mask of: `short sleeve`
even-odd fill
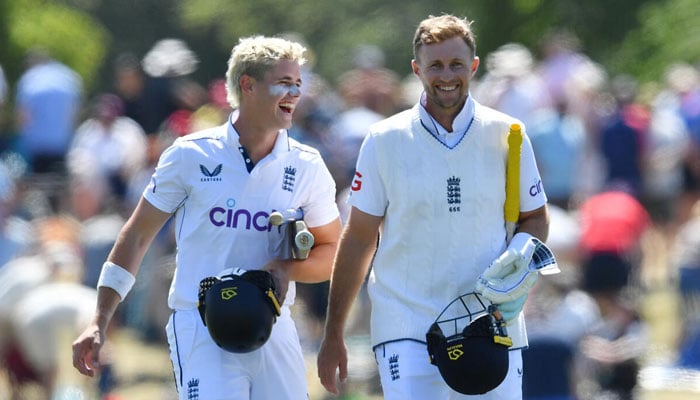
[[[182,174],[180,168],[183,149],[177,146],[177,142],[162,153],[158,162],[157,167],[143,193],[143,197],[147,200],[154,206],[164,212],[171,213],[175,212],[185,200],[187,196],[187,191],[182,182]]]
[[[531,211],[541,207],[546,204],[547,199],[538,169],[532,146],[528,136],[524,134],[523,139],[521,152],[520,199],[520,212]]]
[[[376,149],[372,134],[366,136],[363,142],[359,153],[354,176],[350,189],[350,193],[347,201],[349,205],[353,206],[366,213],[376,216],[383,216],[385,212],[388,202],[386,191],[383,181],[379,172],[376,155]]]
[[[316,171],[312,185],[313,189],[309,197],[307,204],[303,206],[304,212],[304,220],[310,228],[317,227],[327,224],[331,222],[340,215],[335,199],[336,189],[335,182],[325,163],[319,158]]]

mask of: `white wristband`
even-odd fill
[[[97,287],[108,287],[116,291],[120,297],[120,301],[123,301],[135,283],[135,276],[122,267],[114,263],[108,261],[104,263],[98,280]]]

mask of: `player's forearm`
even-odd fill
[[[376,246],[376,236],[368,240],[346,230],[340,244],[333,271],[331,281],[326,326],[326,336],[342,336],[352,304],[363,282],[369,268]]]
[[[124,275],[132,274],[132,282],[138,271],[140,264],[147,249],[148,245],[140,239],[140,234],[130,231],[128,223],[122,230],[103,268],[100,281],[98,284],[98,296],[96,310],[93,322],[102,330],[106,330],[120,302],[124,300],[121,296],[127,296],[124,294],[120,294],[117,289],[122,284],[116,285],[109,278],[101,279],[109,268],[125,270]],[[123,293],[128,293],[131,283],[126,289],[122,289]],[[111,267],[108,266],[109,263],[113,263]],[[116,282],[124,282],[120,280]]]
[[[107,260],[125,269],[135,276],[137,274],[141,264],[151,242],[152,237],[144,237],[140,232],[128,228],[126,225],[110,253]]]
[[[306,260],[301,260],[291,261],[290,272],[290,280],[303,283],[317,283],[329,280],[331,275],[333,258],[337,248],[337,243],[329,243],[320,245],[313,247]]]
[[[146,252],[157,234],[170,216],[170,215],[159,210],[142,198],[135,210],[120,232],[115,244],[110,253],[108,260],[125,269],[134,275],[136,275]]]
[[[548,236],[549,228],[549,215],[547,205],[529,212],[525,212],[521,213],[519,218],[517,232],[525,232],[545,242]]]
[[[121,230],[115,243],[102,270],[98,284],[98,296],[96,310],[93,322],[101,329],[106,329],[119,304],[130,290],[143,258],[154,237],[169,217],[169,215],[158,210],[142,198],[134,212]]]
[[[100,330],[104,332],[106,331],[113,316],[121,300],[121,298],[117,292],[111,288],[105,287],[100,287],[98,290],[98,295],[95,313],[93,318],[93,322]]]
[[[313,247],[307,259],[303,260],[292,261],[290,267],[290,280],[305,283],[314,283],[323,282],[329,280],[331,275],[333,260],[337,250],[341,229],[340,219],[338,218],[332,222],[321,227],[310,229],[315,238]]]

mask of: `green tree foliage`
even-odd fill
[[[303,0],[269,0],[241,1],[233,6],[227,0],[203,0],[196,2],[181,2],[182,21],[188,29],[194,31],[215,25],[215,42],[229,51],[241,37],[257,34],[273,35],[292,31],[301,35],[315,55],[315,65],[319,73],[332,80],[334,76],[350,68],[351,51],[354,46],[361,43],[377,44],[387,52],[389,67],[407,72],[410,58],[410,38],[417,22],[417,15],[425,14],[427,6],[419,4],[412,5],[401,0],[389,0],[381,2],[366,0],[347,0],[325,1]]]
[[[197,52],[202,51],[210,60],[222,61],[208,54],[218,51],[220,47],[214,43],[195,40],[207,35],[207,26],[186,33],[180,23],[178,2],[167,0],[82,0],[96,2],[89,9],[83,8],[83,10],[93,16],[113,38],[112,42],[106,48],[106,54],[100,73],[103,78],[100,83],[100,90],[113,90],[113,62],[120,54],[130,53],[140,58],[144,56],[147,52],[158,40],[166,38],[182,38]]]
[[[57,57],[79,71],[88,84],[103,90],[111,88],[111,62],[118,53],[129,51],[141,58],[157,40],[168,37],[182,38],[198,55],[201,61],[194,78],[203,83],[223,76],[231,47],[243,36],[295,32],[301,35],[315,54],[315,70],[332,83],[337,76],[351,67],[353,46],[364,43],[377,45],[385,51],[387,66],[401,75],[410,74],[409,62],[412,57],[411,39],[418,21],[430,14],[452,13],[473,19],[478,45],[478,54],[483,57],[504,43],[519,42],[529,47],[537,55],[542,38],[550,31],[563,27],[580,38],[583,51],[613,73],[626,72],[643,79],[658,79],[661,70],[673,60],[698,61],[700,49],[696,44],[700,36],[700,8],[695,0],[510,0],[471,1],[455,0],[412,1],[400,0],[234,0],[68,0],[58,1],[36,0],[0,0],[0,61],[11,79],[16,79],[24,52],[33,45],[43,45]]]
[[[651,0],[590,0],[583,3],[577,0],[507,0],[466,2],[462,0],[436,0],[429,2],[414,2],[402,0],[342,0],[328,1],[306,0],[263,0],[230,2],[225,0],[202,0],[194,2],[181,2],[181,16],[185,28],[191,32],[210,28],[215,36],[214,43],[229,50],[239,37],[254,34],[275,34],[287,31],[299,32],[311,46],[317,57],[316,70],[329,80],[351,67],[352,48],[359,43],[376,44],[386,52],[388,67],[403,75],[410,73],[409,61],[412,57],[411,40],[418,21],[430,14],[452,13],[465,16],[474,21],[473,27],[477,36],[478,52],[482,57],[507,42],[519,42],[529,47],[537,57],[542,38],[549,32],[563,27],[580,38],[584,52],[605,66],[618,52],[619,46],[628,31],[637,27],[638,9]]]
[[[609,66],[617,72],[625,71],[637,77],[643,81],[651,81],[658,80],[668,66],[677,61],[683,61],[697,64],[700,60],[700,7],[696,0],[666,0],[668,1],[650,3],[642,9],[639,15],[640,26],[627,34],[617,53],[610,59]]]
[[[585,53],[598,62],[605,64],[610,55],[616,52],[619,44],[629,30],[637,27],[637,14],[641,6],[650,0],[590,0],[583,2],[576,0],[501,0],[490,2],[468,2],[453,0],[453,7],[455,12],[468,14],[475,21],[474,26],[482,56],[508,42],[518,42],[525,45],[538,55],[542,39],[550,32],[565,29],[579,38]]]
[[[68,65],[81,75],[87,89],[91,87],[98,75],[99,68],[104,58],[105,50],[109,45],[109,36],[99,23],[86,13],[52,1],[32,0],[23,0],[22,2],[2,1],[0,23],[7,38],[8,48],[1,53],[3,67],[8,69],[8,80],[13,81],[21,74],[22,60],[27,51],[33,48],[40,48],[48,52],[51,56]]]

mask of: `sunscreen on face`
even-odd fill
[[[296,85],[292,84],[284,84],[281,83],[277,84],[270,85],[269,89],[269,93],[274,96],[279,96],[289,94],[293,96],[300,96],[301,92],[300,88]]]

